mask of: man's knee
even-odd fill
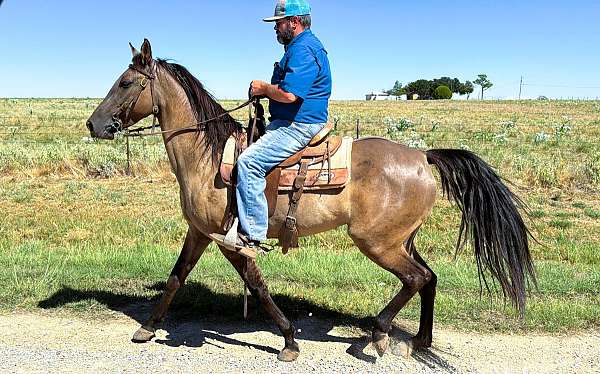
[[[250,163],[250,157],[245,153],[241,153],[243,154],[240,154],[237,160],[237,164],[238,168],[247,168],[247,167]]]
[[[238,157],[237,164],[238,171],[241,170],[245,173],[257,174],[255,173],[260,170],[260,165],[253,156],[251,152],[244,152]]]
[[[240,171],[245,175],[251,174],[255,176],[264,177],[267,171],[264,164],[257,159],[254,155],[254,152],[245,151],[239,156],[237,161],[238,175]]]

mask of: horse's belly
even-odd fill
[[[300,236],[305,236],[327,231],[348,223],[349,215],[349,186],[341,189],[326,191],[321,191],[317,193],[311,192],[305,192],[301,197],[296,215],[297,223]],[[290,200],[288,194],[284,194],[279,196],[275,213],[269,220],[269,224],[268,237],[276,239],[288,213]]]

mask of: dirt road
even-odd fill
[[[389,352],[382,358],[378,358],[364,331],[334,326],[333,322],[309,317],[296,322],[302,353],[295,363],[279,363],[275,355],[284,342],[270,324],[261,322],[173,321],[167,323],[152,342],[140,345],[129,342],[139,323],[122,314],[108,320],[86,320],[69,316],[15,313],[0,315],[0,372],[30,373],[35,372],[76,372],[80,373],[127,372],[293,373],[361,373],[365,372],[384,373],[600,373],[600,333],[590,332],[574,336],[514,335],[492,335],[436,330],[434,346],[430,351],[416,352],[406,358],[405,332],[396,327],[392,333],[393,343]]]

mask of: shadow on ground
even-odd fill
[[[275,334],[280,335],[276,327],[267,314],[260,307],[258,301],[250,297],[249,302],[249,318],[246,322],[241,317],[243,300],[241,295],[215,292],[199,282],[190,282],[178,291],[170,307],[167,319],[159,327],[167,332],[166,339],[154,339],[155,343],[176,347],[182,346],[193,347],[200,347],[206,343],[220,347],[218,343],[249,347],[274,354],[279,353],[276,348],[244,342],[228,337],[237,333],[250,333],[260,331],[270,331]],[[373,318],[361,318],[322,307],[304,299],[291,297],[284,295],[273,295],[274,301],[301,332],[297,334],[298,340],[347,343],[349,347],[346,352],[358,359],[373,363],[377,357],[363,352],[370,343],[370,330],[373,325]],[[142,324],[149,317],[153,305],[158,302],[161,291],[166,287],[163,281],[146,287],[156,295],[150,297],[125,294],[107,290],[78,290],[65,286],[50,297],[37,303],[39,307],[45,309],[61,308],[76,303],[95,301],[113,311],[122,313]],[[430,350],[423,350],[411,353],[415,359],[425,365],[452,372],[456,370],[445,360]],[[394,344],[408,341],[412,335],[404,329],[394,326],[390,334],[393,343],[391,349],[392,353],[400,355],[404,353],[395,351]],[[342,326],[361,330],[352,337],[342,337],[329,334],[335,326]]]

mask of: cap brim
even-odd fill
[[[266,18],[263,19],[264,22],[273,22],[286,18],[286,16],[284,15],[282,16],[277,16]]]

